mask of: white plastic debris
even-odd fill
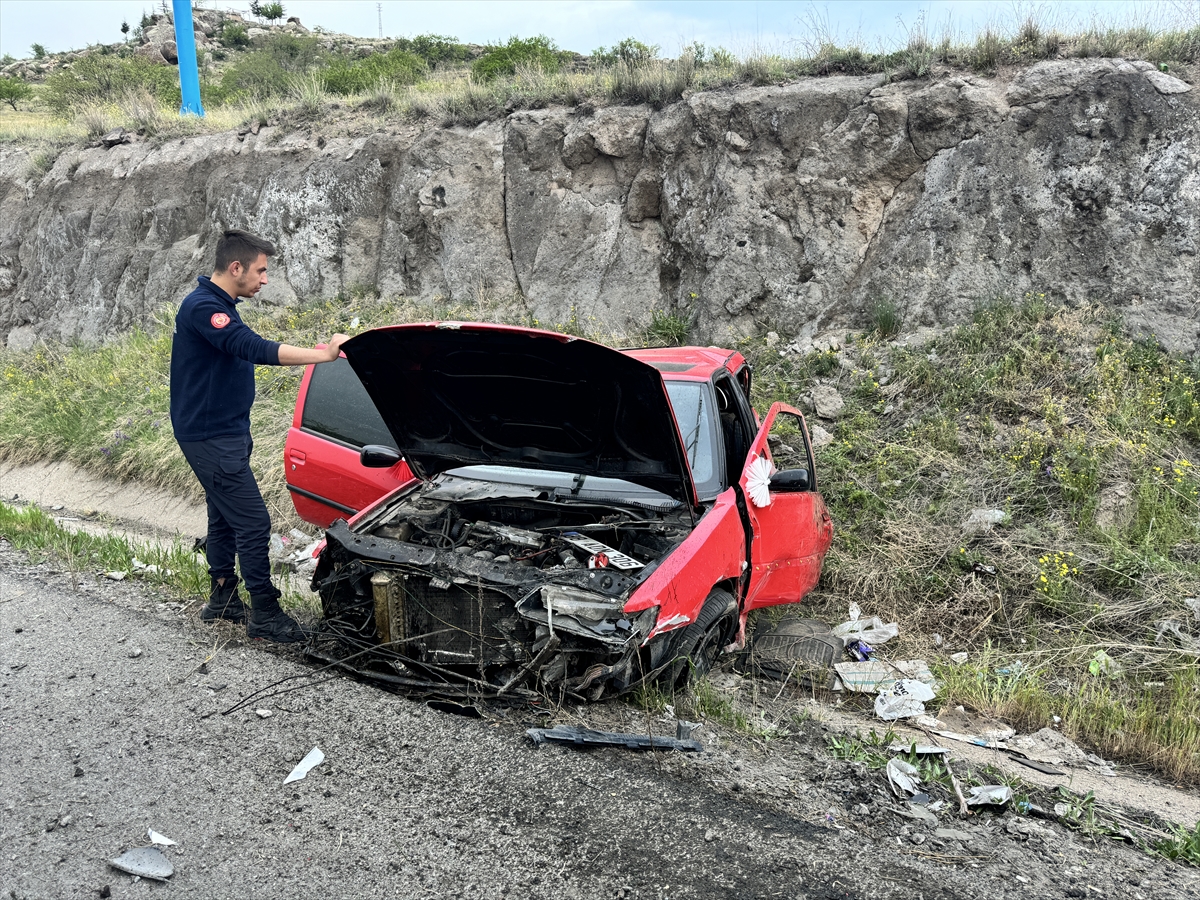
[[[764,507],[770,505],[771,501],[770,488],[770,480],[775,468],[771,461],[764,456],[759,456],[747,467],[747,491],[753,504],[757,507]]]
[[[991,530],[994,526],[1003,522],[1006,516],[1005,511],[998,509],[973,509],[961,527],[966,532]]]
[[[897,681],[889,688],[882,690],[876,698],[875,707],[876,716],[885,721],[922,715],[925,711],[924,702],[933,699],[936,695],[934,690],[928,685],[914,679],[902,679]]]
[[[172,875],[174,870],[170,861],[155,847],[142,847],[129,850],[116,859],[110,860],[109,865],[119,870],[135,876],[156,880],[164,881]]]
[[[261,718],[265,719],[271,717],[274,713],[268,709],[258,709],[254,712]]]
[[[1200,598],[1186,598],[1183,602],[1187,607],[1191,609],[1198,621],[1200,621]]]
[[[1089,672],[1095,676],[1104,676],[1110,678],[1119,678],[1123,673],[1123,668],[1110,656],[1103,650],[1098,650],[1089,662]]]
[[[889,686],[899,678],[911,678],[931,686],[935,685],[934,678],[926,661],[921,659],[892,662],[879,660],[847,661],[834,664],[834,668],[845,690],[856,692],[874,693]]]
[[[898,758],[894,758],[887,761],[886,772],[894,793],[898,796],[911,796],[917,792],[921,781],[919,771],[915,766]]]
[[[883,623],[879,617],[875,616],[867,619],[854,618],[833,628],[832,633],[843,640],[844,645],[848,645],[857,641],[862,641],[873,647],[883,644],[899,635],[899,623]],[[851,608],[852,615],[856,608]]]
[[[130,573],[123,571],[111,571],[104,573],[104,577],[109,580],[118,581],[123,581]]]
[[[164,846],[170,846],[177,845],[178,842],[157,832],[152,829],[148,829],[147,834],[147,838],[154,844]]]
[[[1004,805],[1012,800],[1012,788],[1002,785],[973,786],[967,795],[966,800],[968,806]]]
[[[849,605],[848,610],[848,621],[855,622],[861,617],[861,609],[857,603],[852,601]]]
[[[965,652],[958,652],[950,655],[949,659],[957,665],[960,665],[966,662],[968,658],[968,653],[964,651]]]
[[[146,564],[135,557],[131,559],[131,568],[135,574],[148,575],[157,575],[169,577],[175,574],[173,571],[159,566],[156,564]]]
[[[324,754],[319,748],[314,747],[301,761],[286,778],[283,783],[286,784],[299,780],[304,779],[313,768],[323,762],[325,758]]]

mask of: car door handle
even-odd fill
[[[289,452],[290,458],[293,462],[302,463],[306,462],[306,454],[302,451],[296,450],[292,450]]]

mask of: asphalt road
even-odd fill
[[[237,628],[202,626],[192,607],[177,610],[151,587],[27,566],[23,555],[0,543],[0,897],[27,898],[159,897],[670,898],[700,897],[889,898],[1193,898],[1200,895],[1198,873],[1111,841],[1095,844],[1055,825],[1028,833],[1014,831],[1015,815],[989,815],[956,825],[963,839],[938,839],[930,828],[887,813],[888,799],[876,774],[827,757],[822,729],[762,745],[703,730],[698,735],[712,750],[698,756],[532,746],[523,728],[549,722],[525,711],[468,720],[342,677],[294,679],[297,689],[222,715],[248,692],[313,670],[292,654],[246,644]],[[106,864],[127,848],[145,845],[148,827],[179,842],[164,851],[176,870],[167,883],[136,881]],[[642,713],[617,702],[592,709],[562,711],[555,720],[632,724]],[[284,786],[284,777],[314,745],[327,757],[306,779]]]

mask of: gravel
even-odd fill
[[[709,748],[704,754],[634,754],[615,749],[534,748],[523,729],[562,722],[628,728],[646,715],[621,702],[547,712],[488,710],[480,720],[450,715],[342,676],[316,676],[294,650],[253,645],[233,626],[206,627],[196,620],[197,602],[177,609],[150,586],[28,566],[25,557],[0,540],[0,896],[18,898],[154,897],[681,898],[694,897],[913,898],[1193,898],[1200,894],[1200,874],[1113,841],[1095,843],[1058,825],[989,812],[961,820],[942,814],[943,829],[894,815],[879,773],[828,758],[820,724],[797,736],[762,742],[705,727],[697,735]],[[148,828],[179,842],[160,848],[175,870],[165,883],[136,880],[107,866],[125,850],[149,845]],[[304,779],[284,786],[283,780],[314,746],[326,756]],[[235,713],[221,713],[253,692],[291,676],[288,693],[258,696]]]

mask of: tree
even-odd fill
[[[34,43],[30,46],[35,59],[42,59],[46,56],[47,52],[44,46],[39,43]]]
[[[32,96],[32,88],[22,80],[12,77],[0,77],[0,101],[7,102],[16,112],[17,102],[27,99]]]
[[[273,23],[283,18],[285,14],[285,9],[282,3],[278,2],[272,2],[261,5],[260,10],[262,17]]]
[[[123,20],[123,21],[120,27],[120,30],[123,35],[127,37],[130,29],[128,22]]]

